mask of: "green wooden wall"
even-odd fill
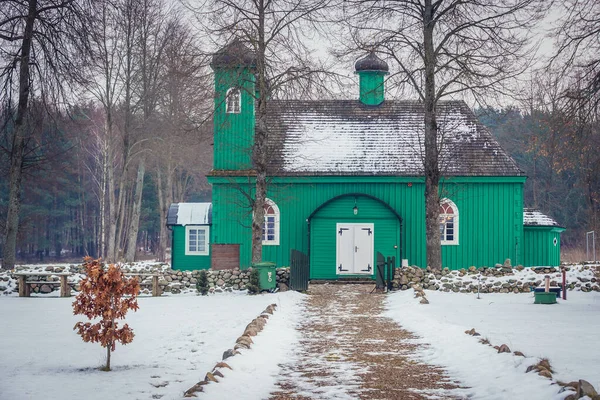
[[[214,170],[245,170],[251,168],[251,156],[253,141],[253,135],[255,123],[254,107],[255,101],[254,97],[255,93],[254,76],[248,68],[240,69],[215,69],[215,99],[214,128]],[[225,102],[227,90],[233,87],[238,87],[241,91],[241,113],[226,113],[226,106]]]
[[[384,78],[385,72],[381,71],[360,71],[359,74],[360,101],[364,104],[373,106],[381,104],[384,100]]]
[[[511,259],[512,266],[522,264],[524,260],[523,229],[523,184],[512,184],[496,182],[477,182],[466,180],[456,182],[452,180],[442,186],[441,195],[450,199],[455,203],[459,211],[459,245],[442,245],[442,257],[443,265],[453,269],[473,266],[480,267],[484,266],[492,267],[497,263],[502,264],[507,258]]]
[[[291,177],[274,179],[268,189],[268,197],[276,202],[281,212],[280,225],[280,246],[263,246],[263,260],[274,261],[279,266],[289,266],[290,249],[295,249],[305,252],[309,251],[307,219],[315,209],[334,197],[350,193],[362,193],[373,196],[391,206],[403,218],[402,235],[402,258],[407,258],[410,265],[425,266],[425,224],[424,185],[421,178],[399,177]],[[464,177],[450,179],[442,186],[441,195],[454,201],[460,211],[459,246],[442,246],[443,266],[453,269],[496,265],[509,257],[513,263],[523,263],[523,216],[522,191],[524,178],[479,177],[475,178]],[[240,243],[241,267],[247,267],[250,263],[250,209],[241,205],[247,203],[239,190],[251,190],[242,178],[222,178],[212,177],[208,179],[213,185],[213,220],[212,233],[213,243]],[[359,214],[364,210],[359,202]],[[335,255],[335,246],[331,250]]]
[[[209,250],[209,255],[185,255],[185,249],[186,245],[185,240],[185,234],[186,226],[172,226],[172,245],[171,249],[172,253],[172,262],[171,260],[172,269],[183,270],[191,270],[208,269],[211,265],[211,256]],[[212,229],[211,234],[212,236]]]
[[[395,256],[398,261],[400,257],[400,222],[392,212],[381,203],[371,198],[360,196],[348,196],[334,200],[323,207],[311,218],[310,251],[310,279],[334,279],[338,277],[336,270],[337,223],[374,223],[374,254],[372,265],[376,265],[376,255],[379,251],[386,257]],[[355,216],[353,210],[355,199],[359,212]],[[374,269],[371,275],[376,274]]]
[[[560,235],[564,228],[557,227],[525,226],[524,231],[525,258],[523,265],[527,267],[538,266],[560,266]],[[553,243],[556,238],[556,245]]]

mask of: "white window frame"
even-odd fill
[[[209,226],[195,225],[187,225],[185,232],[185,255],[209,255],[210,234],[210,230]],[[193,251],[189,250],[189,239],[191,230],[204,231],[205,235],[205,251],[197,251],[199,250]]]
[[[268,216],[265,212],[264,218],[263,231],[263,236],[262,245],[280,245],[280,211],[276,203],[266,197],[265,202],[265,206],[271,206],[275,212],[274,217],[274,240],[269,240],[265,239],[266,235],[265,234],[265,228],[267,225],[267,220]],[[268,215],[273,215],[272,213]]]
[[[441,234],[441,245],[459,245],[459,211],[456,205],[449,199],[445,198],[440,201],[440,207],[443,205],[448,205],[453,209],[453,214],[441,214],[441,212],[439,216],[440,222],[440,229],[442,225],[441,221],[449,217],[453,217],[453,240],[446,240],[446,231],[447,227],[445,222],[444,224],[444,228]]]
[[[227,90],[225,98],[226,113],[232,113],[237,114],[241,113],[241,90],[237,87],[232,87]],[[231,103],[234,106],[230,108],[230,96],[231,97],[237,95],[237,103],[234,99]]]

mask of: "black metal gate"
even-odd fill
[[[305,254],[299,251],[292,249],[291,252],[290,275],[290,289],[298,291],[304,291],[308,290],[309,276],[310,269],[309,262],[309,257]]]
[[[380,252],[377,252],[376,279],[376,289],[382,290],[386,287],[389,292],[393,288],[392,283],[394,277],[395,265],[395,257],[387,257],[383,256]]]

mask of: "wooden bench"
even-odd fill
[[[18,279],[19,289],[19,297],[30,297],[32,284],[43,285],[60,285],[60,297],[71,297],[71,288],[67,280],[68,276],[74,275],[71,273],[63,273],[41,272],[37,273],[31,272],[20,272],[11,274]],[[29,277],[35,277],[50,276],[57,276],[61,279],[58,281],[40,281],[42,280],[32,281],[26,279]]]
[[[140,286],[152,286],[152,297],[156,297],[161,295],[162,291],[159,285],[159,275],[156,273],[124,273],[125,276],[130,276],[139,277],[138,281],[139,281]],[[145,277],[152,277],[152,282],[142,282]]]

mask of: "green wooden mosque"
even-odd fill
[[[354,63],[359,80],[359,98],[354,100],[268,100],[268,131],[269,179],[263,238],[263,260],[275,262],[277,266],[289,266],[291,249],[298,250],[310,256],[310,279],[336,279],[344,277],[374,277],[375,255],[394,256],[405,264],[426,267],[425,212],[423,166],[423,108],[421,102],[385,99],[384,83],[388,64],[372,53]],[[536,211],[524,211],[523,196],[524,174],[463,101],[443,101],[438,104],[437,115],[442,148],[440,162],[444,177],[440,186],[440,225],[443,267],[455,269],[496,265],[510,259],[513,265],[536,266],[558,265],[560,261],[560,233],[563,229],[556,222]],[[172,268],[184,270],[247,267],[251,264],[250,206],[246,196],[252,196],[253,176],[251,156],[255,123],[255,56],[243,43],[236,40],[213,55],[212,65],[215,82],[214,127],[214,168],[207,178],[212,186],[212,203],[180,203],[171,205],[167,223],[173,231]]]

